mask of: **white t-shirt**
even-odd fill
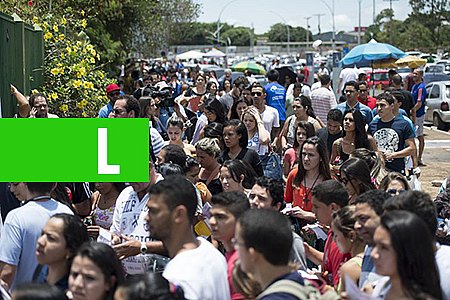
[[[343,68],[339,76],[339,79],[342,79],[342,82],[340,87],[338,88],[342,89],[344,86],[346,82],[353,81],[357,81],[358,75],[358,69],[354,68],[345,68],[344,70]]]
[[[183,288],[184,294],[187,299],[194,300],[226,300],[230,299],[230,292],[227,277],[227,266],[225,258],[211,243],[202,238],[196,238],[201,244],[195,249],[183,251],[174,257],[168,264],[163,272],[163,276],[170,282],[179,285]]]
[[[73,214],[69,207],[53,199],[45,201],[29,201],[23,206],[10,211],[7,216],[2,229],[0,241],[0,261],[4,262],[11,265],[17,266],[15,277],[10,288],[12,290],[18,285],[31,282],[34,271],[38,264],[35,253],[37,241],[41,234],[43,228],[51,216],[58,213],[62,213]]]
[[[152,240],[145,217],[146,217],[148,211],[147,204],[149,197],[148,192],[140,201],[137,194],[130,185],[121,192],[117,199],[113,217],[112,225],[110,231],[119,235],[124,235],[142,242],[148,242]],[[151,254],[141,254],[123,259],[122,261],[125,271],[129,274],[141,274],[147,271],[149,263],[152,258]]]
[[[438,249],[435,254],[436,263],[437,265],[440,278],[440,283],[443,294],[445,299],[450,299],[450,281],[448,280],[450,277],[450,246],[441,245],[437,245]]]
[[[263,113],[261,114],[260,114],[266,130],[270,133],[272,132],[272,128],[275,127],[280,127],[278,110],[270,106],[265,105],[265,109]]]

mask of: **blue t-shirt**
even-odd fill
[[[357,102],[357,104],[353,108],[359,110],[365,119],[366,123],[366,124],[370,124],[371,120],[372,122],[373,117],[371,109],[367,106],[359,102]],[[343,103],[339,103],[336,107],[338,109],[339,109],[344,115],[345,111],[351,110],[350,106],[346,103],[348,102],[341,102]]]
[[[107,105],[103,106],[99,111],[99,113],[98,117],[101,118],[108,118],[109,114],[112,112],[113,108],[112,104],[109,102],[108,101]]]
[[[41,202],[30,201],[23,206],[13,210],[8,214],[1,232],[0,239],[0,261],[4,262],[11,265],[17,266],[15,277],[10,288],[12,291],[18,285],[31,282],[33,274],[38,264],[35,253],[37,240],[41,234],[43,228],[51,216],[58,213],[62,213],[73,214],[69,207],[53,199]]]
[[[285,106],[286,94],[286,89],[282,86],[276,82],[271,82],[273,83],[270,83],[265,86],[266,98],[266,104],[272,107],[276,108],[279,113],[280,122],[281,121],[285,121],[286,119],[286,110]]]
[[[288,293],[280,292],[275,293],[269,294],[261,298],[261,300],[297,300],[298,298]],[[297,272],[293,272],[282,276],[274,280],[269,286],[280,280],[291,280],[299,284],[304,285],[304,281],[302,276]]]
[[[410,124],[401,116],[397,116],[389,122],[383,122],[381,119],[373,120],[368,127],[368,133],[372,135],[375,140],[380,151],[389,153],[401,151],[405,148],[405,141],[408,139],[414,138],[414,132]],[[391,161],[386,161],[385,165],[387,169],[405,174],[405,162],[403,157],[401,158],[396,158]]]
[[[420,84],[415,84],[412,88],[411,92],[413,97],[414,105],[418,103],[419,98],[422,102],[422,103],[421,107],[416,111],[416,116],[419,117],[423,116],[425,113],[426,100],[427,94],[425,84],[422,82],[418,83]]]

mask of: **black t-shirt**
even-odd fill
[[[384,122],[378,118],[371,122],[368,128],[368,133],[372,135],[376,142],[379,151],[389,153],[401,151],[405,148],[405,141],[414,137],[414,133],[412,128],[408,122],[401,116],[397,116],[392,120],[388,122]],[[404,158],[396,158],[391,161],[386,161],[385,165],[387,169],[405,174],[405,165]]]
[[[245,148],[241,150],[241,151],[235,159],[241,160],[246,162],[252,167],[254,171],[257,175],[259,177],[264,175],[263,167],[260,159],[258,154],[254,150]],[[222,153],[221,158],[221,163],[231,159],[228,154],[228,153],[227,149]]]
[[[400,92],[403,94],[404,99],[400,107],[401,108],[406,112],[408,117],[410,118],[411,114],[410,112],[414,105],[414,101],[411,92],[401,89],[396,90]]]
[[[20,202],[10,190],[9,185],[11,183],[4,182],[0,182],[0,204],[1,216],[3,221],[5,220],[8,213],[12,210],[19,207],[20,206]]]
[[[322,128],[317,131],[316,134],[323,143],[327,146],[328,154],[330,157],[331,155],[333,142],[342,137],[342,130],[338,132],[339,133],[333,135],[329,133],[327,128],[325,127],[326,128]]]

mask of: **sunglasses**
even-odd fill
[[[251,95],[254,96],[259,96],[257,97],[262,96],[262,93],[260,92],[252,92]]]
[[[119,96],[120,94],[120,92],[118,91],[114,91],[116,92],[111,92],[107,94],[110,96]]]
[[[400,194],[406,192],[406,190],[402,189],[397,190],[397,189],[392,188],[385,191],[387,192],[387,193],[391,195],[396,195],[397,193]]]
[[[126,112],[126,110],[114,109],[112,111],[114,115],[119,115],[125,112]]]
[[[363,92],[367,92],[369,90],[365,89],[361,89],[358,91]]]

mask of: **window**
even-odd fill
[[[431,98],[439,98],[440,94],[440,89],[439,85],[435,84],[435,86],[434,84],[431,90],[430,97]]]
[[[448,86],[445,86],[445,92],[446,98],[448,98],[449,100],[450,96],[450,85],[446,85]]]

